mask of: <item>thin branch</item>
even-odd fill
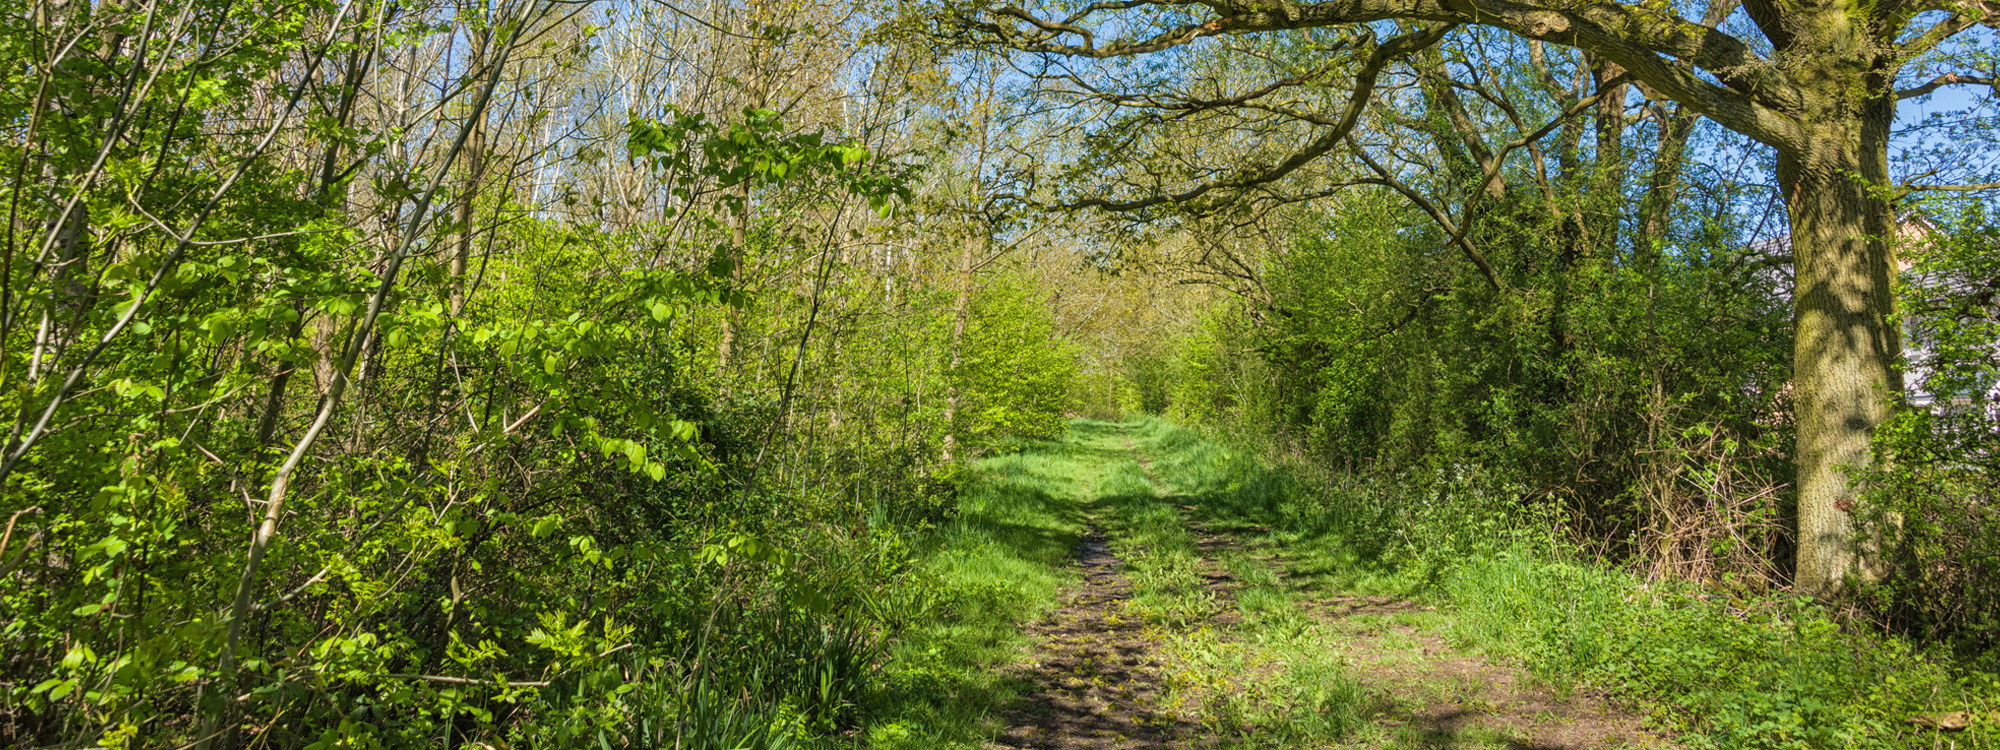
[[[1948,39],[1980,22],[1978,18],[1965,13],[1953,13],[1904,43],[1897,46],[1896,50],[1902,58],[1907,59],[1915,57],[1934,48]]]
[[[1398,180],[1357,145],[1350,150],[1380,177],[1374,183],[1393,189],[1415,204],[1433,219],[1452,239],[1455,246],[1475,265],[1490,287],[1497,292],[1506,292],[1509,287],[1479,249],[1471,243],[1466,232],[1462,230],[1437,205]]]
[[[2000,189],[2000,182],[1988,182],[1984,183],[1948,185],[1904,185],[1900,188],[1907,192],[1918,192],[1922,191],[1935,192],[1970,192]]]
[[[501,679],[486,680],[444,676],[389,673],[382,673],[374,676],[387,679],[407,679],[449,684],[472,685],[499,687],[547,688],[552,682],[540,681],[531,682],[523,681],[519,682]]]
[[[1180,193],[1126,201],[1101,198],[1090,198],[1066,204],[1066,208],[1096,208],[1114,211],[1132,211],[1170,203],[1188,203],[1216,190],[1243,190],[1279,180],[1336,148],[1348,135],[1371,99],[1376,80],[1390,61],[1436,44],[1455,24],[1441,24],[1393,38],[1375,50],[1355,76],[1354,89],[1342,118],[1331,129],[1274,167],[1248,173],[1232,179],[1205,183]]]
[[[1923,84],[1912,88],[1898,91],[1897,99],[1902,100],[1927,95],[1947,85],[1979,85],[1993,87],[2000,84],[2000,79],[1982,76],[1947,73],[1942,74]]]

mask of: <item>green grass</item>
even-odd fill
[[[1445,635],[1458,646],[1518,660],[1557,691],[1587,687],[1641,708],[1657,726],[1675,732],[1691,747],[1741,749],[2000,747],[2000,675],[1968,670],[1947,656],[1839,619],[1811,602],[1779,596],[1745,600],[1675,585],[1651,584],[1622,571],[1577,559],[1539,523],[1505,515],[1518,505],[1497,493],[1458,492],[1452,505],[1435,504],[1426,488],[1284,470],[1155,420],[1136,428],[1150,437],[1157,473],[1195,506],[1194,519],[1216,529],[1233,529],[1282,559],[1287,574],[1278,588],[1240,561],[1230,561],[1238,579],[1254,584],[1237,597],[1247,623],[1274,639],[1289,627],[1282,591],[1416,597],[1445,610],[1406,621]],[[1362,731],[1349,741],[1372,746],[1438,746],[1438,738],[1400,729]],[[1968,731],[1942,735],[1913,725],[1911,719],[1962,711],[1988,718]],[[1500,743],[1500,737],[1463,736],[1450,743],[1466,747]],[[1367,627],[1368,618],[1353,618],[1352,627]]]
[[[1134,590],[1126,608],[1152,626],[1179,630],[1193,627],[1212,616],[1219,606],[1213,594],[1204,587],[1194,537],[1186,527],[1177,508],[1159,494],[1137,461],[1129,455],[1113,466],[1093,505],[1110,540],[1111,549],[1121,559]]]
[[[1014,453],[979,460],[972,467],[975,477],[958,503],[955,518],[935,536],[919,575],[908,584],[913,607],[927,607],[919,625],[896,641],[871,704],[867,746],[883,748],[970,747],[988,739],[1000,729],[993,711],[1028,686],[1008,681],[1004,667],[1019,659],[1028,641],[1021,627],[1054,607],[1061,588],[1076,581],[1071,555],[1086,529],[1083,503],[1101,480],[1107,460],[1124,454],[1102,444],[1120,429],[1114,425],[1079,422],[1066,441],[1027,444]]]
[[[1171,700],[1190,713],[1227,746],[1250,748],[1310,748],[1339,744],[1362,736],[1368,697],[1346,668],[1337,633],[1306,615],[1296,601],[1301,595],[1257,551],[1273,543],[1242,504],[1259,505],[1261,484],[1245,484],[1227,470],[1236,455],[1157,420],[1141,420],[1132,427],[1135,451],[1150,460],[1151,477],[1134,465],[1119,467],[1117,490],[1101,499],[1116,548],[1131,567],[1135,586],[1132,604],[1159,632]],[[1225,548],[1212,560],[1201,559],[1191,521],[1253,548]],[[1227,571],[1233,593],[1227,597],[1211,589],[1203,575],[1207,570]],[[1234,610],[1234,618],[1216,618],[1226,610]]]
[[[1643,704],[1660,725],[1686,732],[1691,746],[1723,748],[1929,747],[1943,739],[1962,749],[2000,746],[2000,679],[1990,673],[1960,672],[1949,660],[1899,639],[1840,624],[1828,611],[1806,600],[1780,598],[1736,599],[1683,586],[1647,585],[1627,574],[1516,550],[1461,565],[1449,580],[1449,596],[1464,612],[1457,622],[1463,639],[1516,655],[1553,683],[1599,687]],[[1985,725],[1946,737],[1910,725],[1912,718],[1960,711],[1986,715]]]
[[[1062,587],[1076,583],[1072,554],[1085,531],[1094,526],[1105,533],[1133,588],[1125,607],[1158,640],[1174,695],[1216,735],[1246,747],[1321,747],[1357,732],[1365,695],[1346,673],[1333,634],[1314,627],[1290,601],[1294,593],[1263,563],[1235,552],[1218,561],[1202,561],[1181,505],[1227,503],[1238,496],[1229,487],[1188,483],[1188,474],[1214,460],[1214,446],[1157,421],[1114,423],[1077,421],[1064,441],[1025,445],[1019,452],[980,461],[953,523],[938,533],[904,606],[927,609],[921,625],[897,640],[870,706],[865,746],[887,748],[972,747],[999,732],[996,709],[1033,686],[1011,682],[1006,667],[1026,655],[1022,625],[1050,611]],[[1236,603],[1221,601],[1203,579],[1204,566],[1223,566],[1248,585]],[[1238,607],[1244,627],[1218,630],[1208,623],[1226,607]],[[1142,455],[1156,461],[1151,473],[1137,461]]]
[[[1278,467],[1155,419],[1121,423],[1076,421],[1068,438],[980,461],[953,523],[935,534],[919,576],[895,605],[925,612],[918,626],[898,639],[869,706],[865,746],[891,748],[972,747],[998,732],[997,707],[1032,686],[1008,682],[1006,666],[1026,654],[1022,626],[1054,607],[1059,591],[1076,580],[1071,552],[1092,525],[1106,533],[1134,588],[1128,608],[1157,640],[1169,701],[1226,744],[1242,747],[1499,748],[1516,740],[1478,727],[1440,734],[1437,727],[1400,719],[1425,702],[1464,700],[1467,687],[1441,679],[1386,695],[1355,678],[1356,636],[1373,635],[1374,659],[1417,665],[1424,649],[1394,629],[1405,626],[1440,636],[1460,648],[1518,662],[1552,689],[1606,692],[1696,748],[1994,748],[2000,713],[2000,681],[1895,638],[1848,626],[1813,604],[1779,597],[1745,600],[1645,582],[1620,571],[1569,558],[1541,525],[1506,518],[1507,499],[1460,490],[1450,507],[1431,502],[1425,488],[1334,478]],[[1302,604],[1335,595],[1415,598],[1438,611],[1316,619]],[[1912,726],[1909,719],[1958,711],[1991,716],[1970,731],[1942,735]],[[1234,546],[1204,561],[1192,524],[1233,538]],[[1212,591],[1203,575],[1222,569],[1234,580],[1233,596]]]

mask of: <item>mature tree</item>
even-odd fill
[[[1789,210],[1795,281],[1794,414],[1797,426],[1799,546],[1795,581],[1802,590],[1826,594],[1863,569],[1850,514],[1861,488],[1849,472],[1870,463],[1870,434],[1886,417],[1902,383],[1894,365],[1900,347],[1891,317],[1893,185],[1888,150],[1898,99],[1944,85],[1992,83],[1981,76],[1949,74],[1900,93],[1896,84],[1910,63],[1975,25],[2000,26],[2000,5],[1948,0],[1777,0],[1714,0],[1699,23],[1684,17],[1669,3],[1624,3],[1599,0],[1119,0],[1090,3],[1062,17],[995,3],[958,8],[959,25],[975,42],[1046,54],[1086,58],[1152,55],[1220,35],[1266,33],[1391,21],[1429,25],[1380,44],[1355,77],[1353,101],[1330,133],[1271,170],[1232,175],[1212,184],[1241,185],[1264,183],[1338,146],[1386,64],[1430,46],[1452,25],[1492,26],[1532,40],[1575,47],[1605,62],[1615,77],[1628,76],[1654,98],[1669,99],[1776,150],[1778,183]],[[1740,9],[1760,37],[1731,35],[1722,29]]]

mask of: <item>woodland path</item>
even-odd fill
[[[1154,464],[1158,451],[1121,424],[1078,429],[1070,440],[1087,442],[1101,455],[1114,445],[1126,450],[1147,491],[1098,487],[1082,512],[1089,528],[1074,552],[1080,578],[1051,613],[1027,627],[1033,644],[1012,675],[1032,688],[1000,711],[1005,730],[986,747],[999,749],[1090,750],[1173,748],[1487,748],[1567,750],[1673,747],[1639,720],[1594,695],[1550,687],[1511,663],[1455,646],[1448,637],[1453,615],[1407,597],[1342,590],[1318,561],[1291,553],[1267,528],[1223,512],[1223,497],[1180,493]]]

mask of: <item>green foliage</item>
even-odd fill
[[[751,183],[775,183],[817,176],[866,201],[870,208],[885,218],[913,198],[908,184],[914,170],[902,165],[874,163],[873,155],[862,145],[846,142],[828,143],[823,133],[791,133],[778,113],[768,109],[746,109],[741,121],[722,127],[698,112],[685,112],[670,104],[665,108],[672,121],[634,117],[627,125],[627,152],[658,172],[706,176],[724,188]],[[695,187],[684,182],[674,184],[671,193],[683,202],[695,199]],[[729,212],[741,214],[750,210],[738,195],[722,198]]]
[[[1495,292],[1439,249],[1440,237],[1414,227],[1419,219],[1390,199],[1356,195],[1271,259],[1268,306],[1221,302],[1171,340],[1173,417],[1263,444],[1304,451],[1358,474],[1403,478],[1416,494],[1450,498],[1476,487],[1534,498],[1521,507],[1547,514],[1608,556],[1672,576],[1773,585],[1784,577],[1771,561],[1786,549],[1780,489],[1792,470],[1781,449],[1790,439],[1783,383],[1789,376],[1788,309],[1766,280],[1746,271],[1750,251],[1698,236],[1642,268],[1600,255],[1553,263],[1559,239],[1518,228],[1492,230],[1521,244],[1491,246],[1512,286]]]
[[[1044,438],[1060,436],[1065,429],[1065,412],[1077,372],[1077,356],[1070,343],[1058,335],[1042,294],[1017,277],[1003,276],[984,284],[973,297],[973,307],[958,368],[947,375],[960,394],[961,403],[952,429],[968,445],[990,445],[1005,437]]]
[[[796,468],[846,471],[845,487],[756,481],[774,430],[775,388],[722,398],[703,355],[716,319],[759,314],[739,268],[711,257],[661,264],[656,253],[713,242],[713,220],[675,241],[660,227],[572,222],[508,200],[505,188],[465,196],[469,212],[511,216],[477,229],[485,252],[457,278],[447,253],[418,254],[395,276],[379,262],[396,247],[443,246],[472,226],[416,220],[422,241],[384,238],[423,187],[377,170],[374,196],[358,197],[230,138],[203,136],[195,125],[240,116],[250,88],[296,61],[300,26],[324,9],[248,6],[217,11],[209,79],[167,82],[184,100],[130,104],[132,112],[198,107],[180,124],[143,119],[131,126],[143,163],[116,137],[110,177],[86,191],[79,254],[59,267],[30,268],[24,237],[10,237],[6,303],[13,321],[44,315],[43,328],[7,326],[1,406],[18,415],[57,414],[43,434],[13,433],[0,542],[0,636],[7,642],[0,736],[12,744],[182,745],[216,724],[224,745],[371,747],[467,742],[551,747],[621,745],[764,747],[855,729],[903,614],[879,601],[917,562],[909,543],[951,498],[950,476],[933,465],[937,426],[885,441],[859,431],[823,435]],[[762,191],[812,194],[795,206],[858,201],[886,215],[909,198],[908,171],[837,138],[791,131],[770,112],[752,112],[743,124],[634,122],[633,155],[696,154],[659,167]],[[104,130],[68,132],[117,97],[92,47],[64,74],[73,118],[55,118],[26,174],[70,174]],[[245,568],[244,542],[269,503],[281,503],[276,536],[255,568]],[[10,187],[24,216],[61,211],[61,194]],[[244,172],[212,214],[195,215],[205,196],[239,159]],[[899,360],[936,399],[943,375],[918,358]],[[304,459],[287,484],[271,488],[274,467],[293,449]],[[184,243],[126,210],[154,212],[198,241]],[[297,150],[353,156],[352,133]],[[689,209],[714,214],[713,195],[687,192]],[[873,401],[828,410],[878,416]],[[368,217],[368,201],[384,201],[390,222]],[[344,402],[326,383],[351,378]],[[795,325],[775,310],[765,324]]]
[[[1467,562],[1451,575],[1451,598],[1467,611],[1466,638],[1511,649],[1547,678],[1606,688],[1643,702],[1665,726],[1690,732],[1696,746],[1724,748],[1925,747],[1930,739],[1911,731],[1912,719],[1967,710],[1980,717],[2000,703],[2000,685],[1989,673],[1953,671],[1949,663],[1902,640],[1844,629],[1830,612],[1807,601],[1781,597],[1735,598],[1681,585],[1646,584],[1623,574],[1516,551]],[[1963,747],[1991,746],[1995,739],[1990,724],[1957,738]]]
[[[2000,669],[2000,511],[1995,459],[2000,450],[2000,416],[1993,403],[2000,370],[1994,347],[2000,335],[1989,284],[2000,272],[1994,245],[1994,220],[1987,206],[1974,203],[1945,207],[1934,231],[1912,239],[1913,263],[1901,288],[1909,364],[1904,375],[1925,398],[1913,408],[1902,411],[1875,433],[1876,448],[1891,469],[1874,478],[1870,530],[1883,543],[1893,568],[1887,579],[1867,593],[1873,608],[1893,627],[1920,638],[1945,642],[1989,670]]]

